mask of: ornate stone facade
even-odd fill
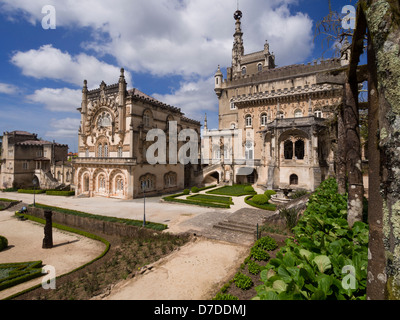
[[[214,164],[204,169],[204,183],[220,182],[241,183],[255,183],[270,189],[302,189],[313,190],[330,174],[334,174],[334,155],[332,145],[335,141],[330,134],[329,119],[334,118],[334,110],[341,103],[342,87],[317,83],[317,73],[336,69],[349,62],[347,60],[335,59],[312,63],[276,68],[274,56],[267,41],[264,46],[264,50],[244,55],[244,50],[241,27],[241,13],[235,12],[236,25],[232,57],[232,66],[227,68],[227,75],[225,79],[219,66],[215,76],[215,91],[219,100],[219,131],[205,130],[202,136],[210,141],[206,144]],[[237,135],[237,131],[241,132],[240,154],[244,156],[235,159],[233,151],[218,147],[211,137],[218,136],[224,137]],[[254,170],[242,170],[248,166],[250,159]],[[233,158],[229,165],[221,159]],[[243,163],[244,158],[247,163]]]
[[[127,90],[123,68],[118,83],[113,85],[106,85],[103,81],[98,89],[89,91],[85,80],[83,88],[82,106],[78,109],[81,114],[81,126],[79,130],[79,157],[74,160],[75,178],[75,190],[77,196],[100,196],[127,199],[142,197],[144,190],[148,195],[153,195],[182,190],[191,178],[192,171],[185,168],[184,164],[159,164],[151,165],[146,157],[147,149],[155,142],[146,140],[148,132],[153,129],[161,129],[169,137],[169,127],[172,122],[177,125],[177,133],[184,129],[193,129],[200,133],[200,123],[196,121],[186,118],[180,109],[162,103],[136,89]]]

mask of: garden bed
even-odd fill
[[[247,195],[255,195],[256,193],[252,187],[248,185],[234,185],[232,186],[226,186],[222,187],[212,190],[206,192],[207,194],[211,194],[227,196],[233,196],[237,197]]]

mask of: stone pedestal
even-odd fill
[[[42,247],[44,249],[49,249],[53,248],[53,244],[52,225],[52,211],[44,211],[44,215],[46,220],[46,223],[44,229],[44,237]]]

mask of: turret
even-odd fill
[[[215,91],[219,99],[221,97],[222,91],[223,75],[220,69],[220,66],[218,66],[218,69],[215,75]]]

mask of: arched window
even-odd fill
[[[242,74],[243,76],[246,75],[247,71],[246,67],[242,67]]]
[[[97,123],[99,128],[109,127],[112,126],[112,120],[111,115],[107,112],[103,112],[98,119]]]
[[[266,113],[263,113],[261,116],[261,126],[266,126],[268,121],[268,117]]]
[[[251,115],[246,115],[245,120],[245,126],[248,127],[252,127],[252,119]]]
[[[322,118],[323,117],[322,112],[322,111],[319,110],[315,111],[314,115],[315,113],[315,117],[320,118]]]
[[[109,155],[108,145],[106,143],[104,146],[104,156],[106,159]]]
[[[150,174],[147,174],[139,178],[140,187],[141,191],[150,191],[154,190],[155,186],[155,176]]]
[[[263,70],[263,66],[262,63],[259,63],[257,67],[258,68],[258,72],[261,72]]]
[[[298,176],[296,174],[292,174],[290,177],[290,185],[298,185],[299,183]]]
[[[90,182],[89,179],[89,175],[85,175],[83,179],[83,192],[89,192],[90,186],[89,187]]]
[[[98,156],[99,158],[103,157],[103,146],[100,144],[99,143],[98,150]]]
[[[284,156],[286,160],[292,160],[293,158],[293,142],[289,140],[286,140],[284,144]]]
[[[295,156],[297,160],[304,160],[305,150],[305,144],[303,140],[297,140],[295,144]]]

